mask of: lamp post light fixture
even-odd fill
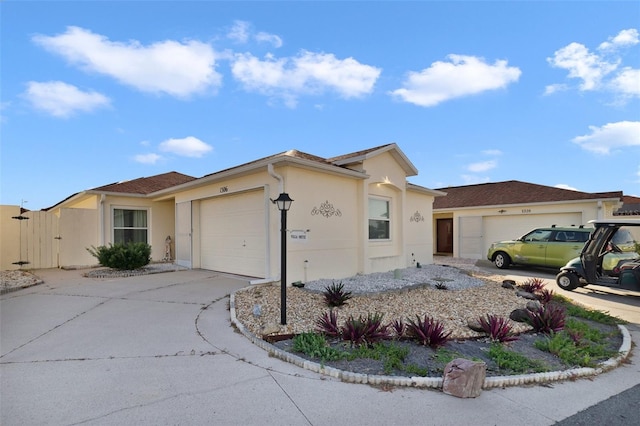
[[[289,197],[288,193],[281,193],[276,200],[272,200],[277,206],[281,213],[281,325],[286,325],[286,270],[287,266],[286,255],[286,242],[287,216],[287,212],[291,206],[293,200]]]

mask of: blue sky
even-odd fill
[[[640,2],[614,2],[225,2],[203,1],[32,2],[12,0],[0,2],[1,23],[1,182],[0,204],[21,204],[33,210],[49,207],[76,192],[110,183],[174,171],[198,177],[293,148],[327,158],[395,141],[421,173],[409,181],[431,188],[513,180],[592,192],[619,191],[640,197]]]

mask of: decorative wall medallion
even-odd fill
[[[333,205],[327,200],[318,207],[314,207],[311,212],[312,215],[316,215],[320,214],[325,217],[328,218],[334,215],[340,217],[342,214],[339,209],[335,209]]]
[[[425,220],[423,216],[417,211],[410,217],[410,222],[420,222]]]

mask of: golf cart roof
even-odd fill
[[[587,223],[592,224],[597,227],[600,226],[614,225],[615,226],[640,226],[640,219],[599,219],[597,220],[591,220]]]

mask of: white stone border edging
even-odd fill
[[[337,378],[344,382],[364,384],[420,387],[441,389],[443,384],[443,378],[435,377],[425,377],[417,376],[411,377],[376,375],[355,373],[325,366],[280,349],[257,336],[245,328],[243,324],[237,319],[235,307],[235,293],[231,293],[230,298],[230,314],[231,320],[238,330],[254,344],[268,352],[268,354],[307,370]],[[600,363],[597,368],[578,368],[560,371],[506,376],[494,376],[485,378],[483,389],[539,383],[543,383],[594,376],[614,368],[629,356],[631,349],[631,338],[627,328],[622,325],[618,325],[623,341],[618,351],[618,355]]]

